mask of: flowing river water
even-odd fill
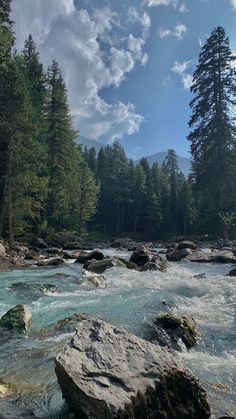
[[[199,264],[186,261],[171,263],[166,272],[138,272],[116,267],[105,272],[105,288],[90,288],[78,283],[81,273],[79,264],[67,264],[57,268],[42,268],[4,272],[0,273],[0,316],[17,304],[24,304],[31,310],[33,317],[33,328],[43,328],[75,313],[89,313],[120,326],[140,336],[144,335],[146,326],[156,315],[169,310],[177,314],[191,314],[199,326],[202,337],[197,347],[189,352],[184,350],[175,354],[201,381],[207,392],[212,409],[212,418],[217,418],[226,414],[236,417],[236,278],[226,276],[231,267],[223,264]],[[46,336],[36,333],[29,337],[18,335],[12,336],[0,335],[0,382],[9,383],[14,386],[14,395],[10,396],[14,405],[9,404],[0,394],[0,416],[15,419],[32,417],[25,412],[31,412],[34,417],[48,419],[70,418],[63,402],[54,371],[54,357],[71,337],[69,333]],[[119,255],[128,258],[130,254],[109,249],[103,252],[108,255]],[[29,284],[30,288],[14,285],[19,282]],[[204,278],[194,276],[205,273]]]

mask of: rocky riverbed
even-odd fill
[[[191,370],[194,376],[199,377],[203,387],[207,392],[213,419],[225,415],[236,416],[236,356],[235,347],[236,337],[235,302],[236,280],[234,276],[226,276],[234,267],[234,248],[198,248],[170,246],[169,254],[185,249],[189,249],[186,255],[178,262],[169,261],[167,265],[157,254],[163,255],[165,250],[153,244],[147,244],[148,252],[142,247],[143,243],[135,244],[130,241],[126,242],[113,241],[112,246],[101,250],[103,257],[91,253],[91,259],[74,263],[82,253],[77,249],[69,250],[44,247],[39,250],[30,248],[16,250],[14,255],[7,253],[1,255],[1,259],[10,262],[12,258],[22,261],[21,269],[10,270],[0,273],[0,316],[4,315],[7,311],[18,304],[24,304],[32,314],[32,325],[29,334],[21,334],[10,331],[1,331],[0,380],[0,406],[3,417],[8,419],[33,417],[48,418],[68,418],[69,413],[63,401],[54,370],[54,357],[60,355],[64,346],[71,341],[78,318],[75,314],[85,313],[108,322],[140,337],[154,341],[150,332],[163,325],[163,320],[156,322],[158,318],[168,315],[183,320],[174,323],[176,329],[163,328],[161,334],[162,342],[178,361]],[[183,332],[184,317],[193,317],[198,331],[193,339],[194,345],[187,349],[184,339],[188,336],[192,337],[192,326]],[[92,264],[93,272],[83,270],[84,262]],[[214,259],[210,264],[206,258],[206,253],[208,258],[214,254]],[[204,260],[191,262],[196,257]],[[101,273],[101,267],[105,264],[106,268]],[[215,259],[216,253],[221,258]]]

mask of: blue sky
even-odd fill
[[[75,125],[84,136],[108,143],[117,139],[121,142],[129,156],[136,158],[173,148],[182,156],[187,156],[189,147],[187,140],[188,128],[191,76],[196,65],[201,44],[215,27],[219,25],[224,26],[230,38],[232,50],[236,50],[236,0],[127,0],[123,2],[119,0],[14,0],[13,5],[13,15],[17,40],[17,47],[21,50],[25,38],[31,32],[38,45],[43,63],[48,66],[54,57],[60,64],[68,89],[69,99]]]

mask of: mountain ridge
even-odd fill
[[[84,147],[87,146],[89,150],[90,148],[94,147],[97,153],[98,153],[100,149],[105,147],[105,145],[95,140],[82,136],[80,136],[76,141],[78,145],[79,144],[83,145]],[[191,168],[191,159],[186,157],[184,157],[177,155],[177,159],[178,165],[182,173],[186,176],[188,176],[190,172]],[[161,152],[158,152],[148,156],[144,156],[147,160],[150,166],[151,166],[155,163],[162,165],[163,161],[164,161],[167,154],[166,150]],[[137,165],[143,157],[133,161]]]

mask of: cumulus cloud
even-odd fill
[[[234,9],[236,10],[236,0],[229,0],[229,2]]]
[[[181,3],[179,6],[179,10],[181,13],[185,13],[189,12],[189,8],[187,6],[185,2]]]
[[[162,28],[158,29],[157,34],[161,39],[168,37],[174,37],[179,40],[183,39],[183,38],[187,31],[187,27],[183,24],[177,24],[173,30],[165,29]]]
[[[177,0],[144,0],[144,2],[148,7],[159,6],[169,6],[171,5],[175,7],[177,6]]]
[[[181,78],[181,79],[184,89],[190,89],[192,85],[193,78],[192,75],[187,72],[192,66],[194,61],[190,60],[181,63],[177,61],[174,63],[171,69],[174,73],[178,74]]]
[[[76,10],[73,0],[51,0],[47,2],[43,0],[35,0],[31,2],[25,0],[15,1],[13,8],[19,49],[21,49],[25,38],[31,32],[38,45],[45,65],[49,65],[54,57],[62,68],[68,90],[74,121],[81,134],[90,138],[97,139],[101,137],[108,142],[120,138],[125,134],[130,135],[138,131],[144,117],[137,113],[133,104],[119,102],[109,103],[103,99],[101,91],[105,88],[118,87],[130,72],[134,70],[138,63],[145,65],[148,57],[144,50],[146,40],[151,23],[149,16],[146,12],[140,12],[136,9],[128,13],[139,27],[140,36],[135,30],[135,35],[125,29],[125,24],[121,24],[118,14],[109,7],[88,9],[84,7]],[[122,36],[118,33],[122,30]]]

